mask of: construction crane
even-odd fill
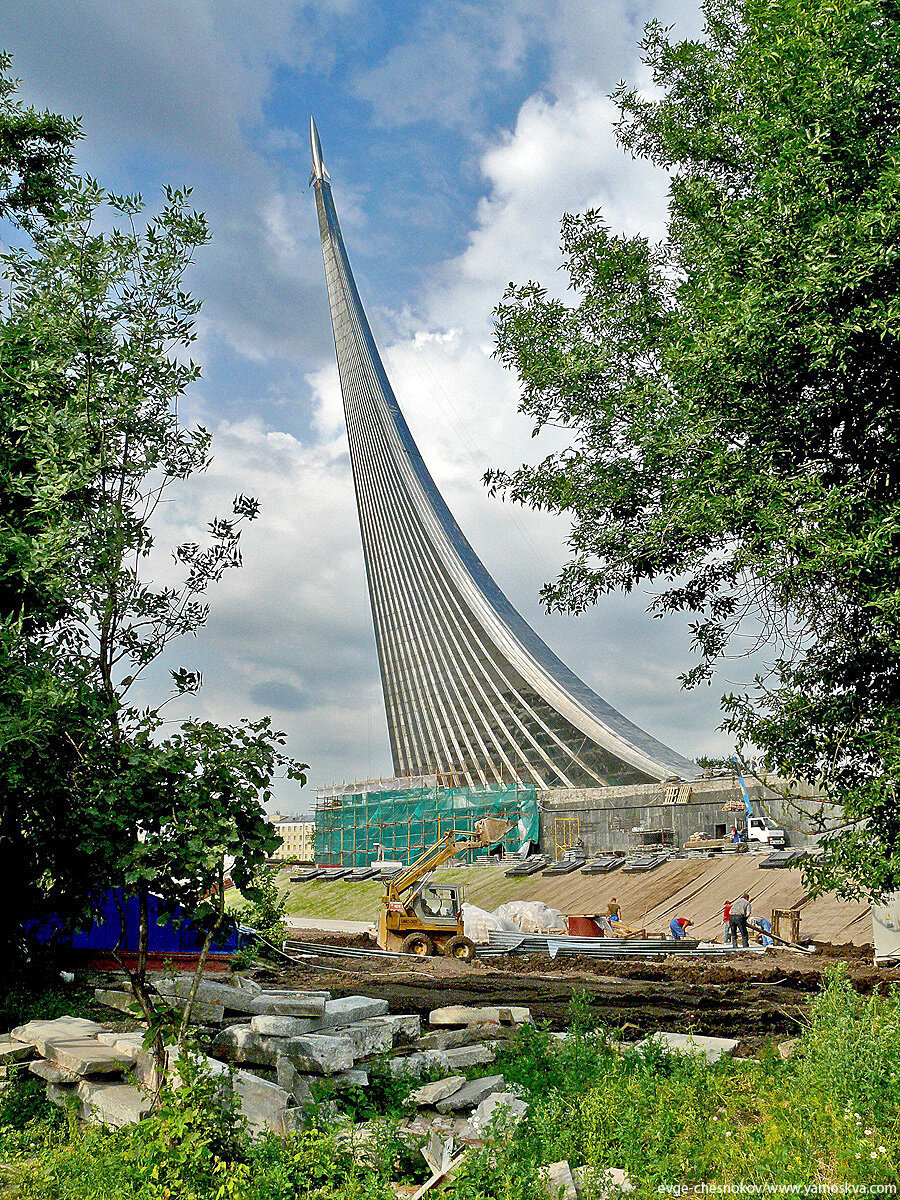
[[[415,954],[424,958],[438,953],[470,962],[475,956],[475,944],[464,935],[462,886],[448,884],[432,884],[429,877],[439,867],[467,849],[488,847],[499,841],[515,823],[496,818],[484,818],[475,823],[473,837],[460,837],[452,830],[433,846],[425,850],[414,862],[387,881],[379,919],[378,944],[381,949]]]

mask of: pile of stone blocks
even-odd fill
[[[421,1035],[418,1015],[388,1015],[388,1001],[364,996],[333,998],[326,992],[288,992],[262,991],[255,998],[250,1018],[223,1027],[215,1039],[214,1052],[220,1059],[240,1065],[277,1084],[299,1106],[309,1101],[312,1084],[326,1080],[337,1088],[368,1085],[368,1075],[359,1065],[374,1057],[413,1047]]]
[[[48,1099],[61,1106],[74,1102],[85,1120],[119,1127],[142,1119],[151,1110],[148,1094],[140,1075],[147,1062],[141,1062],[140,1034],[137,1045],[125,1035],[106,1031],[101,1025],[83,1018],[64,1016],[54,1020],[33,1021],[13,1029],[7,1037],[0,1039],[0,1061],[5,1067],[14,1062],[45,1081]]]
[[[425,1033],[418,1014],[389,1014],[387,1000],[364,996],[333,997],[330,992],[264,989],[251,981],[222,982],[205,979],[198,986],[189,1018],[206,1028],[207,1069],[233,1090],[251,1129],[287,1133],[301,1127],[314,1084],[326,1081],[337,1089],[368,1086],[367,1064],[386,1056],[393,1072],[412,1078],[440,1074],[441,1082],[419,1090],[417,1115],[409,1121],[411,1133],[436,1129],[476,1141],[499,1105],[505,1105],[513,1117],[521,1116],[522,1102],[504,1090],[502,1077],[493,1075],[466,1082],[463,1071],[491,1064],[498,1041],[531,1018],[529,1009],[451,1006],[432,1010]],[[153,1058],[143,1047],[144,1029],[108,1030],[96,1022],[69,1016],[52,1021],[33,1021],[0,1038],[0,1068],[29,1071],[45,1081],[48,1098],[59,1104],[75,1103],[83,1119],[118,1127],[141,1119],[148,1113],[155,1082]],[[154,980],[157,991],[177,1011],[182,1011],[189,1000],[190,980],[174,978]],[[112,988],[95,991],[97,1001],[132,1016],[138,1015],[136,1002],[129,992]],[[174,1048],[168,1047],[172,1080],[178,1082]]]

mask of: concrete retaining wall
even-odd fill
[[[744,825],[743,812],[722,811],[727,802],[743,802],[739,784],[733,775],[678,785],[657,784],[587,789],[551,789],[538,793],[541,816],[541,845],[544,852],[553,855],[565,843],[571,844],[580,836],[589,855],[603,851],[632,850],[660,843],[654,834],[641,835],[634,830],[661,831],[663,844],[679,848],[700,829],[712,836],[728,836],[733,825]],[[780,780],[771,780],[772,787],[747,779],[747,786],[755,813],[767,816],[786,833],[788,846],[808,848],[819,842],[815,822],[818,817],[834,818],[833,806],[826,805],[808,788],[803,795]],[[787,793],[787,800],[779,792]]]

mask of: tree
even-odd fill
[[[11,55],[0,51],[0,219],[8,218],[26,225],[36,219],[51,217],[56,210],[63,190],[71,174],[73,142],[81,136],[79,123],[46,111],[39,112],[15,99],[17,83],[10,75]]]
[[[900,7],[892,0],[704,0],[705,36],[699,42],[673,42],[658,22],[648,25],[641,47],[661,98],[620,85],[617,136],[623,147],[672,173],[667,237],[659,244],[613,235],[597,210],[562,220],[562,247],[575,302],[566,305],[535,283],[509,288],[497,310],[497,354],[522,380],[522,410],[540,427],[561,423],[573,432],[570,448],[512,472],[490,472],[489,484],[519,502],[571,515],[570,561],[542,594],[549,607],[577,613],[613,589],[654,585],[656,613],[690,611],[698,662],[684,677],[687,684],[709,679],[721,656],[734,652],[739,630],[767,655],[753,693],[724,698],[725,730],[762,750],[767,770],[818,783],[845,810],[845,828],[809,875],[818,886],[839,884],[847,894],[900,887],[900,806],[896,793],[900,756],[900,343]]]
[[[276,842],[263,810],[275,772],[303,780],[303,769],[281,751],[285,738],[265,720],[229,728],[188,720],[174,736],[162,738],[159,711],[168,695],[143,712],[128,700],[132,684],[175,638],[199,631],[209,612],[203,594],[227,570],[240,566],[241,527],[257,515],[256,500],[238,494],[231,515],[210,521],[207,540],[177,547],[182,582],[160,586],[147,579],[155,513],[172,486],[208,466],[210,438],[206,430],[183,425],[178,404],[200,370],[189,356],[199,304],[183,286],[195,253],[209,239],[206,221],[190,207],[189,191],[167,189],[162,210],[140,228],[144,207],[140,197],[109,195],[93,181],[72,176],[58,188],[44,220],[28,220],[29,243],[2,256],[6,297],[0,315],[0,421],[0,789],[0,868],[7,895],[6,927],[15,930],[21,917],[55,913],[73,924],[87,924],[110,887],[136,899],[140,915],[140,948],[131,983],[149,1021],[154,1018],[154,997],[146,975],[151,890],[160,897],[160,914],[181,910],[206,932],[208,944],[224,922],[222,875],[227,861],[237,884],[248,885]],[[172,670],[173,695],[195,692],[202,682],[196,672]]]

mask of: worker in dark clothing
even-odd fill
[[[732,902],[729,917],[729,929],[732,945],[737,947],[737,935],[740,930],[742,941],[743,948],[749,947],[749,937],[747,920],[751,912],[750,894],[745,892],[742,896]]]
[[[685,929],[694,923],[687,918],[674,918],[670,924],[670,929],[675,940],[683,939],[686,936]]]

